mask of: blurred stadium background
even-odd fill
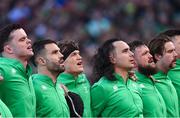
[[[19,23],[24,25],[29,36],[33,41],[42,39],[50,37],[54,40],[74,40],[80,42],[81,54],[82,54],[85,68],[85,72],[90,78],[92,74],[91,71],[91,60],[90,60],[99,44],[105,40],[115,37],[119,37],[127,42],[129,42],[137,39],[142,40],[148,41],[158,33],[169,28],[180,28],[180,0],[0,0],[0,26],[2,27],[10,23]]]

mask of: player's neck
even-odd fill
[[[167,73],[169,69],[162,64],[157,62],[156,64],[157,66],[157,70],[160,71],[161,71],[166,74]]]
[[[51,72],[45,68],[38,67],[37,72],[38,70],[38,74],[47,75],[48,77],[52,79],[53,83],[55,83],[57,79],[57,76],[60,74],[56,72],[53,72],[55,73]]]
[[[23,65],[25,69],[28,63],[28,61],[27,57],[18,57],[18,56],[5,53],[2,53],[2,56],[8,58],[10,58],[18,60],[23,64]]]
[[[125,69],[120,68],[116,68],[115,70],[115,74],[116,73],[122,76],[123,80],[126,82],[128,78],[128,71]]]

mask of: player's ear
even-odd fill
[[[42,57],[40,56],[36,58],[36,62],[40,65],[45,65],[46,64],[46,60]]]
[[[110,53],[109,58],[111,63],[115,64],[116,59],[114,58],[114,54],[112,53]]]
[[[11,46],[9,45],[5,45],[4,48],[4,52],[9,53],[7,54],[12,54],[13,52],[13,50]]]

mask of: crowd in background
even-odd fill
[[[91,60],[90,60],[93,55],[96,48],[102,42],[107,39],[115,37],[119,37],[127,42],[139,39],[140,40],[149,40],[153,37],[158,33],[168,28],[180,27],[180,10],[177,8],[180,8],[180,0],[14,0],[0,0],[0,27],[4,26],[10,23],[17,23],[24,24],[26,30],[28,35],[33,41],[42,39],[50,37],[55,40],[75,40],[79,41],[80,47],[84,62],[86,75],[91,75]]]

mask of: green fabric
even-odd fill
[[[138,84],[130,79],[128,79],[126,83],[125,83],[123,79],[120,75],[116,74],[115,73],[115,78],[116,76],[117,80],[113,81],[108,80],[106,77],[102,77],[98,82],[93,85],[91,89],[92,107],[93,114],[96,118],[97,116],[104,117],[142,117],[143,104],[140,95],[141,97],[141,91],[139,87],[138,88]]]
[[[90,86],[89,82],[86,77],[85,74],[79,74],[77,78],[76,78],[72,75],[67,73],[63,73],[59,75],[58,80],[59,83],[63,83],[69,90],[79,95],[80,95],[81,99],[82,98],[84,105],[84,110],[83,117],[91,117],[92,115],[91,107],[90,96]]]
[[[10,111],[4,103],[0,100],[0,117],[4,118],[8,117],[12,117],[12,115]]]
[[[170,79],[166,77],[168,76],[167,75],[161,71],[160,71],[156,74],[152,76],[157,80],[159,81],[155,84],[155,85],[162,96],[166,105],[167,113],[167,117],[178,117],[179,115],[178,100],[177,93]]]
[[[163,99],[161,95],[155,86],[155,82],[153,80],[146,76],[138,72],[135,73],[138,79],[137,83],[138,83],[142,90],[142,94],[143,108],[143,116],[146,117],[166,117],[167,113],[166,115],[166,107]]]
[[[0,75],[4,78],[1,82],[0,80],[0,98],[7,106],[11,112],[14,117],[31,117],[35,116],[35,108],[36,104],[35,95],[31,78],[29,80],[29,77],[32,71],[29,65],[26,69],[25,69],[21,62],[17,60],[8,58],[0,58]]]
[[[55,83],[55,85],[52,81],[48,76],[40,74],[34,74],[32,75],[33,83],[36,95],[36,116],[39,117],[70,117],[69,109],[66,101],[65,98],[64,94],[64,90],[61,88],[60,84]]]
[[[180,115],[180,59],[177,59],[175,68],[171,69],[168,73],[168,76],[171,80],[177,92],[179,105],[179,117]]]

